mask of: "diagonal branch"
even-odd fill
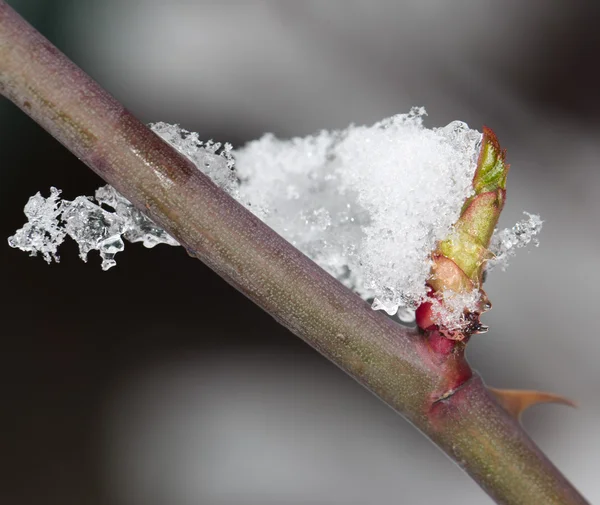
[[[17,14],[4,1],[0,0],[0,91],[47,130],[79,158],[185,246],[190,255],[197,257],[283,324],[398,411],[464,468],[499,504],[585,504],[584,499],[537,448],[517,423],[498,405],[464,359],[464,345],[458,344],[452,353],[443,353],[417,332],[400,326],[381,313],[377,312],[317,266],[210,181],[193,164],[155,135]]]

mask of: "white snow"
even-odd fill
[[[367,299],[376,298],[375,306],[393,314],[400,307],[414,307],[426,294],[425,282],[430,270],[429,256],[437,241],[445,237],[458,217],[464,200],[472,194],[472,184],[481,138],[480,133],[457,121],[443,128],[426,129],[421,122],[426,111],[416,107],[408,114],[395,116],[370,126],[351,126],[343,131],[325,132],[301,139],[279,140],[269,134],[235,152],[237,172],[241,180],[238,197],[265,222],[333,275]]]
[[[458,120],[444,127],[429,129],[423,126],[424,108],[414,108],[407,114],[394,116],[370,126],[351,126],[344,130],[320,132],[309,137],[279,140],[270,133],[234,152],[229,144],[200,141],[197,134],[163,122],[150,125],[155,132],[189,158],[216,183],[327,271],[365,298],[374,300],[373,307],[394,314],[400,309],[403,321],[412,319],[412,311],[426,296],[426,283],[431,267],[430,254],[437,242],[449,234],[466,198],[472,194],[472,183],[482,135]],[[58,192],[54,187],[48,200],[36,194],[24,209],[30,222],[9,239],[10,245],[33,253],[41,252],[46,260],[57,259],[56,249],[67,234],[79,243],[82,260],[92,248],[100,251],[104,270],[115,264],[114,255],[125,247],[122,238],[151,247],[159,243],[178,245],[175,240],[154,224],[111,187],[107,186],[96,191],[96,200],[80,196],[72,202],[59,201]],[[504,265],[515,249],[530,242],[542,227],[540,217],[529,214],[527,220],[496,234],[493,240],[494,263]],[[465,300],[448,295],[449,319],[477,302],[472,296]]]

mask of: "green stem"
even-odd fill
[[[194,165],[150,131],[20,17],[4,1],[0,0],[0,90],[104,179],[182,243],[191,254],[199,258],[293,332],[306,341],[407,418],[465,469],[499,504],[585,504],[582,497],[538,449],[521,428],[488,393],[481,380],[470,371],[459,344],[451,353],[440,352],[417,332],[399,326],[381,312],[377,312],[317,266],[211,182]]]

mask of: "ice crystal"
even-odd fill
[[[234,192],[237,181],[233,171],[234,163],[231,144],[211,141],[201,141],[197,133],[186,130],[177,125],[172,125],[162,122],[157,122],[149,125],[152,130],[168,143],[190,159],[198,168],[212,179],[218,185],[230,193]]]
[[[127,200],[108,185],[96,191],[96,204],[92,198],[81,196],[72,201],[60,200],[60,191],[51,187],[51,194],[47,199],[38,194],[31,198],[25,208],[25,214],[29,221],[8,240],[10,246],[31,252],[34,256],[40,251],[48,262],[59,259],[56,250],[67,235],[77,242],[82,260],[87,261],[88,252],[96,249],[101,257],[103,270],[107,270],[116,264],[115,255],[124,249],[123,237],[131,242],[142,242],[147,247],[152,247],[160,243],[171,245],[179,245],[174,239],[140,212]],[[105,209],[100,205],[112,207],[113,211]]]
[[[320,132],[309,137],[280,140],[270,133],[234,152],[229,144],[201,141],[197,134],[166,123],[151,124],[153,131],[191,160],[198,168],[276,231],[346,285],[365,298],[374,300],[373,308],[385,311],[407,321],[414,319],[413,309],[426,298],[426,283],[431,267],[430,255],[438,241],[448,236],[466,198],[472,195],[472,181],[482,138],[482,134],[457,120],[442,128],[427,129],[423,126],[424,108],[413,108],[409,113],[388,118],[371,126],[351,126],[344,130]],[[30,222],[9,239],[11,245],[34,253],[41,252],[46,260],[57,259],[56,250],[66,233],[79,243],[82,259],[93,249],[100,250],[105,270],[114,264],[114,255],[123,249],[123,239],[151,247],[159,243],[177,245],[176,241],[112,188],[107,186],[96,191],[95,200],[80,196],[72,202],[58,201],[58,190],[53,188],[50,198],[32,197],[25,210]],[[528,219],[495,235],[491,247],[496,258],[489,263],[504,265],[515,249],[534,240],[541,227],[539,216],[528,214]],[[447,293],[439,315],[460,325],[463,311],[476,308],[478,293],[473,291],[468,297]]]
[[[168,233],[158,226],[135,207],[112,187],[108,185],[98,189],[95,194],[95,198],[100,205],[108,206],[114,210],[114,214],[118,216],[123,223],[123,237],[131,243],[142,242],[145,247],[151,248],[159,244],[165,244],[173,246],[180,245],[177,241],[171,237]]]
[[[102,268],[106,270],[116,264],[114,256],[125,248],[121,237],[124,227],[123,221],[117,215],[104,210],[87,198],[80,196],[71,202],[63,201],[63,210],[61,218],[68,235],[78,243],[81,259],[87,262],[87,255],[92,250],[98,250],[102,259]]]
[[[432,304],[431,309],[437,320],[448,329],[453,330],[464,330],[471,322],[465,317],[465,313],[474,313],[478,311],[480,300],[480,291],[474,290],[460,293],[450,290],[444,290],[441,294],[441,300],[434,298],[429,298],[428,301]]]
[[[454,122],[443,128],[427,129],[421,124],[425,110],[415,108],[408,114],[395,116],[370,126],[352,126],[343,131],[325,132],[301,139],[279,140],[270,134],[235,152],[236,171],[240,179],[239,198],[264,221],[329,272],[366,298],[375,298],[375,307],[393,314],[398,308],[415,306],[426,294],[425,282],[430,270],[429,256],[437,241],[446,236],[457,219],[465,199],[472,194],[472,182],[481,135],[461,122]]]
[[[60,190],[52,187],[48,198],[43,198],[39,192],[30,198],[24,209],[24,214],[28,218],[28,222],[12,236],[8,240],[9,246],[29,252],[31,256],[36,256],[39,252],[49,264],[53,259],[58,262],[59,258],[57,251],[58,246],[63,242],[66,233],[60,225],[59,218],[62,211],[60,207]]]
[[[524,247],[531,243],[538,247],[539,243],[537,236],[542,229],[543,223],[539,215],[523,212],[528,217],[516,223],[513,227],[498,231],[493,236],[490,245],[490,251],[494,254],[494,258],[488,262],[488,271],[498,266],[504,271],[508,265],[508,259],[516,255],[516,249]]]

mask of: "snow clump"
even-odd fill
[[[227,144],[200,141],[197,135],[174,125],[155,123],[150,127],[166,141],[192,160],[198,168],[272,228],[340,281],[373,303],[373,307],[393,314],[399,311],[403,319],[410,320],[414,309],[426,298],[426,283],[431,267],[430,255],[436,244],[450,233],[465,200],[473,194],[472,183],[483,134],[456,120],[444,127],[429,129],[423,126],[424,108],[414,108],[407,114],[397,115],[369,126],[350,126],[344,130],[322,131],[309,137],[280,140],[270,133],[235,151]],[[30,200],[25,209],[29,222],[9,240],[10,245],[33,253],[41,252],[46,260],[57,259],[56,249],[67,234],[77,241],[84,261],[90,250],[99,249],[104,270],[115,264],[114,255],[123,249],[123,238],[133,242],[142,241],[148,248],[160,243],[178,245],[176,241],[147,218],[110,186],[98,189],[95,199],[80,196],[72,202],[60,201],[55,187],[47,200],[38,194]],[[541,227],[539,216],[529,214],[527,220],[494,235],[491,248],[496,258],[489,263],[504,266],[514,250],[534,240]]]

